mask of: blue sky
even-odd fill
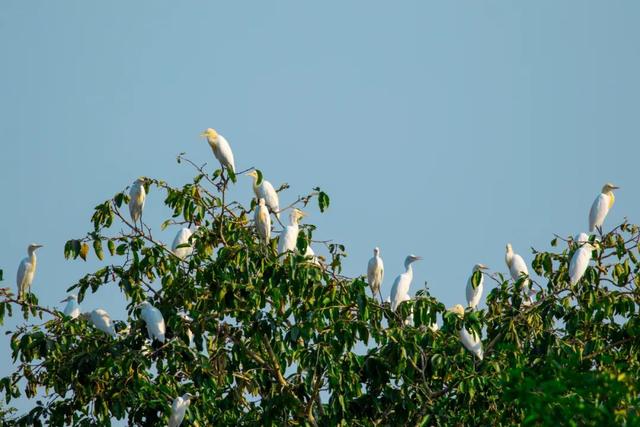
[[[142,175],[160,178],[179,186],[193,174],[174,160],[183,151],[193,160],[215,164],[211,151],[198,135],[205,127],[214,127],[230,140],[239,170],[258,166],[275,186],[286,181],[293,188],[281,197],[283,206],[318,185],[331,195],[331,209],[322,216],[315,210],[307,220],[320,226],[314,236],[347,244],[346,273],[363,274],[373,246],[380,246],[386,267],[385,296],[409,252],[426,258],[416,265],[412,294],[428,280],[431,292],[447,305],[464,302],[464,284],[477,261],[504,273],[504,246],[508,242],[530,262],[530,246],[545,249],[554,233],[567,235],[586,230],[589,207],[605,181],[622,186],[606,225],[614,225],[625,217],[640,223],[638,117],[640,62],[640,3],[630,1],[444,2],[410,1],[295,2],[131,1],[94,2],[4,0],[0,5],[0,136],[3,243],[0,247],[0,266],[5,272],[4,286],[14,287],[16,269],[30,242],[44,243],[33,288],[44,305],[56,305],[69,285],[100,263],[63,260],[63,243],[88,231],[92,208]],[[83,309],[105,308],[117,319],[125,315],[123,297],[112,287],[86,298]],[[145,220],[156,229],[169,212],[157,191],[150,194]],[[241,177],[233,195],[247,204],[251,195],[250,180]],[[8,339],[0,340],[0,375],[7,374]],[[170,243],[176,230],[157,234]],[[16,326],[10,319],[1,330]]]

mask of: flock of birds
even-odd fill
[[[280,219],[279,197],[272,184],[264,179],[258,184],[259,174],[252,170],[246,174],[253,178],[253,190],[258,200],[254,218],[256,231],[260,239],[268,243],[271,238],[271,214]],[[109,314],[103,308],[82,314],[76,295],[70,295],[60,302],[65,302],[64,315],[74,319],[80,317],[89,321],[98,329],[114,338],[118,336]],[[411,299],[409,292],[413,276],[412,264],[423,258],[410,254],[404,261],[405,271],[395,278],[388,301],[392,311],[396,311],[401,303]],[[591,244],[587,233],[580,233],[576,240],[580,247],[574,254],[570,262],[569,271],[571,285],[576,283],[583,277],[594,249],[598,244],[596,240]],[[135,306],[146,326],[149,339],[164,343],[166,327],[162,313],[149,302],[145,301]],[[606,183],[592,205],[589,217],[589,231],[601,230],[602,225],[615,199],[613,191],[619,187]],[[36,250],[43,245],[29,244],[28,256],[21,261],[17,275],[18,299],[23,300],[34,279],[37,263]],[[209,128],[202,133],[221,165],[235,174],[234,157],[228,141],[213,129]],[[511,244],[507,244],[505,260],[513,280],[524,278],[523,287],[526,293],[525,303],[531,303],[535,293],[530,286],[527,266],[522,256],[514,252]],[[299,222],[306,214],[294,207],[289,216],[290,223],[281,232],[278,242],[278,255],[295,250],[299,229]],[[476,263],[466,286],[467,307],[474,310],[482,298],[485,265]],[[141,221],[146,198],[144,178],[139,178],[132,184],[130,191],[129,212],[134,225]],[[367,280],[373,294],[379,294],[382,303],[381,288],[384,277],[384,264],[377,246],[367,266]],[[172,252],[181,260],[193,254],[191,239],[193,232],[188,228],[181,228],[172,243]],[[169,427],[176,427],[180,425],[194,396],[188,393],[174,398],[169,423]],[[459,332],[459,337],[464,347],[479,359],[484,359],[481,338],[475,333],[463,328]],[[463,318],[466,309],[457,303],[450,311]],[[307,247],[305,255],[318,262],[311,247]],[[480,272],[480,279],[474,286],[473,277],[475,272]],[[184,313],[178,313],[185,322],[193,320]],[[413,323],[412,314],[405,320],[405,324]],[[434,331],[439,330],[436,322],[429,326]],[[189,339],[193,339],[191,332],[187,327]]]

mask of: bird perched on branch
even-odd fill
[[[589,216],[589,231],[593,233],[596,229],[601,229],[604,221],[609,211],[614,204],[615,198],[613,190],[620,188],[610,183],[606,183],[602,188],[601,193],[597,196],[592,205]]]
[[[36,250],[44,245],[32,243],[27,247],[28,256],[21,261],[18,268],[17,277],[18,300],[23,300],[25,296],[25,293],[30,292],[30,289],[35,276],[37,263]]]
[[[140,308],[140,316],[146,325],[149,339],[153,341],[155,339],[162,343],[165,343],[165,333],[166,331],[165,322],[161,312],[147,301],[144,301],[135,308]]]
[[[391,310],[396,311],[400,303],[410,298],[408,294],[413,277],[412,263],[422,259],[422,257],[413,255],[410,255],[406,257],[404,264],[405,268],[405,272],[396,277],[392,286],[390,297],[391,299]]]
[[[482,342],[479,336],[475,332],[471,332],[464,327],[459,330],[459,338],[464,347],[480,360],[483,360],[483,355],[484,357]],[[458,315],[458,317],[463,318],[465,311],[461,304],[457,304],[448,311],[450,311]]]
[[[271,233],[271,219],[267,208],[265,202],[265,198],[260,198],[258,205],[255,210],[254,219],[255,224],[257,233],[264,242],[268,244],[270,239]]]
[[[527,277],[523,283],[523,288],[526,294],[525,300],[524,304],[530,304],[534,293],[530,286],[530,281],[528,277],[529,274],[527,266],[523,258],[518,254],[513,251],[512,245],[509,242],[506,246],[506,251],[505,260],[510,272],[511,277],[514,281],[518,281],[523,276]]]
[[[278,254],[282,254],[286,252],[295,250],[299,231],[299,220],[307,215],[302,211],[294,207],[290,214],[290,225],[286,226],[279,237],[278,246]]]
[[[184,259],[192,254],[193,250],[193,246],[189,245],[189,240],[193,233],[189,228],[183,228],[179,230],[174,239],[172,246],[172,251],[179,259]]]
[[[381,285],[383,281],[384,275],[384,266],[383,261],[380,255],[380,251],[377,246],[373,251],[373,257],[369,260],[367,268],[367,275],[368,283],[375,298],[376,293],[380,296],[381,304],[382,302]]]
[[[211,128],[208,128],[200,135],[205,137],[215,156],[222,166],[228,169],[232,175],[232,181],[235,174],[235,170],[234,157],[230,146],[227,140],[221,135]]]
[[[469,307],[474,308],[478,305],[482,296],[483,290],[484,275],[481,273],[488,268],[482,264],[476,264],[472,270],[472,274],[469,278],[467,282],[466,291],[466,296],[467,302]],[[480,274],[477,286],[474,286],[474,276],[478,271]]]
[[[80,307],[77,299],[77,295],[71,294],[61,301],[61,303],[66,302],[67,303],[64,309],[64,314],[74,319],[80,315]]]
[[[131,218],[135,227],[137,227],[137,222],[141,220],[141,216],[144,208],[146,197],[146,191],[144,185],[145,181],[143,177],[136,179],[130,189],[129,196],[130,196],[129,205],[129,209]]]
[[[264,179],[258,185],[259,176],[257,171],[253,170],[245,174],[253,178],[253,189],[255,196],[259,199],[261,198],[265,200],[265,204],[269,209],[278,219],[280,218],[279,197],[272,184],[268,181]]]
[[[185,394],[174,399],[171,410],[171,414],[169,420],[168,427],[179,427],[181,424],[185,416],[187,408],[190,406],[191,401],[195,396],[189,393],[185,393]]]

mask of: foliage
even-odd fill
[[[275,238],[267,245],[260,242],[249,219],[255,201],[248,207],[225,199],[229,181],[220,169],[211,174],[194,165],[198,173],[191,183],[177,188],[157,179],[146,179],[150,197],[162,197],[172,216],[161,227],[195,226],[193,255],[182,261],[152,235],[152,230],[135,228],[122,212],[129,198],[124,190],[95,208],[92,229],[85,237],[68,241],[63,251],[67,258],[111,260],[70,287],[82,300],[87,292],[114,292],[117,287],[126,299],[129,318],[116,322],[118,339],[112,339],[81,318],[72,319],[39,306],[36,295],[30,294],[25,302],[16,301],[6,290],[0,305],[0,318],[13,315],[12,306],[20,305],[26,323],[10,333],[15,372],[0,381],[6,404],[22,395],[31,398],[44,394],[26,413],[7,418],[6,425],[108,425],[112,419],[126,419],[130,425],[166,425],[172,399],[188,391],[197,396],[187,413],[184,425],[333,425],[356,426],[383,425],[504,425],[523,424],[584,425],[639,424],[639,354],[638,227],[624,223],[604,235],[584,278],[576,286],[569,286],[567,267],[576,246],[569,238],[557,252],[536,252],[532,267],[541,278],[534,304],[523,302],[523,278],[515,282],[493,275],[496,285],[486,298],[487,309],[466,312],[461,319],[423,290],[394,313],[371,297],[363,277],[350,278],[340,275],[345,246],[327,243],[330,258],[320,261],[303,255],[316,227],[303,224],[296,253],[277,256]],[[134,307],[146,298],[162,312],[167,324],[167,343],[148,345],[146,330]],[[457,333],[462,327],[484,333],[484,360],[478,360],[461,346]],[[317,187],[309,196],[299,197],[292,206],[306,207],[315,197],[322,212],[329,207],[329,196]],[[443,324],[437,332],[428,328],[440,315]],[[187,323],[180,315],[181,310],[194,319]],[[414,325],[403,324],[413,311]],[[187,330],[195,335],[191,346]],[[35,317],[46,322],[29,323]]]

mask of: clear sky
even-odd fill
[[[363,274],[373,246],[380,246],[386,269],[385,296],[409,252],[425,257],[416,265],[412,294],[428,280],[431,292],[447,305],[464,302],[464,286],[474,263],[481,262],[504,273],[504,246],[508,242],[530,262],[530,247],[547,248],[554,233],[571,235],[587,229],[588,208],[606,181],[622,186],[606,225],[613,225],[625,217],[640,223],[639,141],[640,3],[633,1],[432,1],[217,2],[121,1],[100,2],[3,0],[0,5],[0,189],[3,202],[0,265],[6,276],[1,286],[14,287],[17,267],[31,241],[43,244],[33,287],[43,305],[54,306],[79,277],[98,268],[98,262],[64,261],[63,242],[89,231],[92,208],[142,175],[160,178],[178,186],[193,176],[190,169],[174,161],[180,151],[197,161],[215,164],[210,149],[198,133],[213,126],[230,140],[239,170],[258,166],[275,186],[288,181],[293,188],[281,197],[283,205],[318,185],[331,195],[331,209],[323,216],[314,210],[308,220],[320,226],[314,236],[347,244],[346,274]],[[125,301],[114,285],[86,298],[82,309],[105,308],[116,318],[125,317]],[[157,191],[151,193],[144,217],[155,229],[168,214]],[[251,196],[250,180],[241,176],[233,195],[246,203]],[[0,333],[0,375],[7,374],[8,338]],[[159,233],[169,244],[176,230]],[[16,323],[11,319],[0,329],[9,331]]]

